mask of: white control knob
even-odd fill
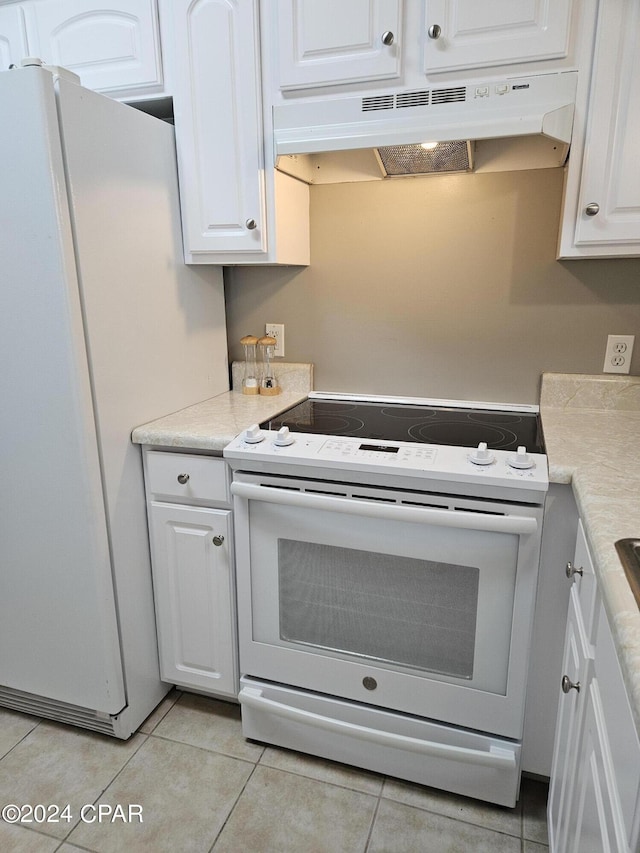
[[[290,432],[289,427],[283,425],[278,431],[273,441],[274,445],[279,446],[287,446],[293,444],[295,440],[294,436]]]
[[[245,430],[243,437],[244,441],[252,444],[259,443],[264,440],[265,436],[263,432],[260,428],[258,424],[254,424]]]
[[[494,462],[495,458],[494,454],[488,449],[486,442],[481,442],[476,449],[469,454],[468,455],[469,460],[475,464],[480,465],[488,465]]]
[[[518,446],[516,454],[508,457],[507,462],[510,467],[521,469],[527,469],[535,467],[535,463],[531,456],[526,451],[526,447],[522,446]]]

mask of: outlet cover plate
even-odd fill
[[[609,335],[607,341],[603,370],[604,373],[614,373],[629,374],[634,342],[634,335]]]
[[[265,334],[274,337],[277,342],[274,352],[274,356],[279,357],[283,357],[285,352],[284,347],[284,324],[268,323],[265,326]]]

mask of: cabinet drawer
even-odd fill
[[[168,498],[174,501],[185,502],[230,503],[228,466],[224,460],[219,458],[186,454],[155,451],[147,451],[146,456],[146,480],[148,493],[156,499]]]

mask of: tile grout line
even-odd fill
[[[7,757],[27,738],[38,728],[45,722],[52,722],[49,720],[45,720],[45,718],[34,718],[37,720],[36,724],[12,746],[0,758],[0,763]],[[24,716],[29,716],[21,712],[17,712]],[[14,709],[6,709],[10,711]]]
[[[92,805],[97,805],[100,799],[120,775],[148,740],[150,735],[141,733],[138,729],[132,736],[140,735],[142,739],[139,745],[115,774],[104,788],[98,794],[93,801]],[[79,820],[69,830],[64,837],[62,843],[67,842],[70,836],[80,824]],[[105,734],[104,737],[110,737]],[[125,743],[128,741],[122,741]]]
[[[379,794],[377,798],[377,801],[372,818],[364,848],[364,853],[368,853],[371,846],[374,828],[377,820],[382,798],[382,792],[384,788],[384,783],[387,779],[386,775],[383,779]]]
[[[209,853],[213,853],[215,847],[220,837],[231,817],[240,800],[255,772],[258,765],[256,761],[253,769],[241,789],[234,801],[234,802],[220,828],[209,850]]]

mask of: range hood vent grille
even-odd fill
[[[466,101],[466,87],[457,87],[453,88],[447,88],[435,90],[432,93],[431,103],[434,104],[457,103],[462,103]]]
[[[365,97],[362,100],[362,111],[365,112],[380,110],[393,109],[394,105],[394,97],[391,93],[390,95],[384,95]]]
[[[427,106],[430,102],[429,98],[430,94],[428,90],[424,90],[418,91],[400,93],[396,95],[396,108],[404,108],[418,106]]]
[[[467,95],[465,86],[428,90],[421,90],[391,94],[363,97],[361,103],[362,112],[370,112],[376,110],[384,110],[397,109],[454,103],[465,103]]]

